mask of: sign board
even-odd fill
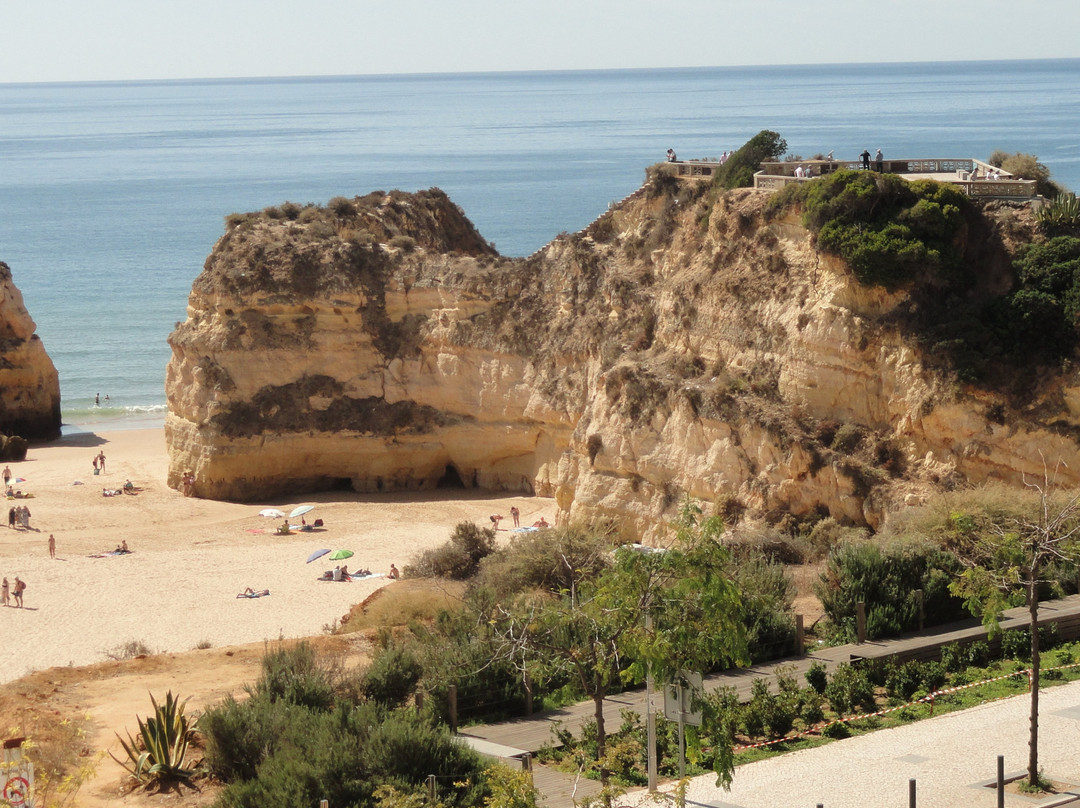
[[[701,708],[695,708],[695,704],[700,700],[703,694],[703,678],[701,673],[681,670],[676,677],[676,681],[664,686],[664,715],[668,720],[677,722],[681,719],[685,724],[700,726],[703,718]]]
[[[3,758],[0,762],[0,786],[4,789],[0,793],[0,805],[4,808],[34,808],[33,796],[34,776],[32,763],[22,756],[21,751],[22,739],[13,739],[13,741],[4,743]]]

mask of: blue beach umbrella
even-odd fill
[[[322,557],[331,552],[331,549],[320,549],[313,552],[308,558],[306,563],[310,563],[317,559]]]

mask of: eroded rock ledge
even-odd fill
[[[59,437],[61,421],[60,395],[58,374],[39,337],[35,332],[36,326],[24,305],[21,293],[15,286],[9,266],[0,261],[0,433],[20,436],[28,440],[51,440]]]
[[[817,252],[794,216],[766,222],[763,197],[749,190],[722,195],[655,176],[638,193],[579,235],[559,238],[530,260],[500,258],[443,192],[391,193],[232,218],[191,291],[187,320],[174,331],[167,379],[170,486],[193,471],[199,496],[243,501],[340,486],[364,492],[430,489],[443,484],[553,496],[564,516],[614,519],[627,536],[646,537],[671,517],[684,495],[765,516],[828,513],[845,522],[876,525],[888,511],[960,482],[1041,474],[1044,461],[1066,460],[1065,482],[1077,482],[1080,382],[1073,371],[1046,373],[1022,406],[1004,393],[966,387],[924,353],[901,325],[912,296],[859,286],[841,263]],[[1027,226],[1005,211],[1008,228],[988,214],[969,251],[988,287],[1007,283],[1010,241]]]

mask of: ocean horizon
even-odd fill
[[[987,157],[994,149],[1035,153],[1066,188],[1080,188],[1080,59],[1059,60],[859,64],[219,79],[0,85],[0,260],[8,264],[47,351],[60,372],[63,421],[79,427],[164,419],[168,333],[186,316],[186,296],[231,213],[258,210],[287,201],[324,204],[334,196],[360,196],[376,190],[442,188],[504,256],[527,256],[563,232],[577,231],[642,184],[645,169],[672,148],[683,158],[715,156],[738,147],[763,128],[778,131],[794,154],[828,153],[851,160],[866,147],[896,157]],[[93,407],[94,397],[109,396],[108,407]]]

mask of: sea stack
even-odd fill
[[[767,196],[749,189],[718,193],[702,184],[679,182],[656,167],[640,190],[578,234],[560,236],[529,259],[500,258],[443,192],[387,193],[232,216],[190,294],[187,319],[170,337],[173,354],[167,373],[169,484],[179,489],[190,471],[197,496],[247,501],[328,488],[373,492],[430,490],[443,485],[553,496],[562,519],[608,519],[628,539],[659,535],[689,499],[736,519],[742,512],[769,520],[832,517],[844,523],[878,526],[887,514],[955,485],[997,479],[1017,484],[1061,459],[1059,483],[1080,483],[1080,378],[1060,365],[1019,393],[963,383],[906,326],[915,289],[863,286],[840,258],[820,252],[796,213],[771,214]],[[1008,285],[1012,254],[1032,225],[1021,211],[973,212],[957,244],[986,287]]]
[[[0,433],[9,436],[18,436],[31,441],[47,441],[59,437],[61,422],[60,394],[58,373],[36,332],[36,326],[24,305],[22,295],[14,284],[9,266],[0,261]]]

